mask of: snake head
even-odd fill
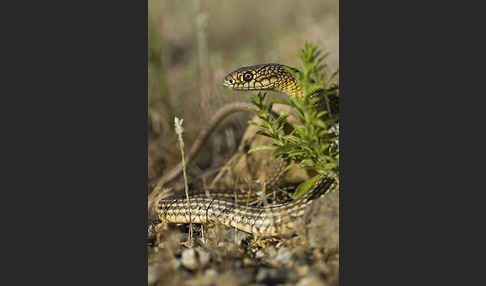
[[[283,66],[279,64],[262,64],[264,65],[244,66],[228,74],[224,79],[223,85],[236,90],[277,90],[281,84],[289,75]]]

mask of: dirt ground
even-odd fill
[[[319,199],[309,208],[301,221],[302,227],[295,236],[284,238],[259,239],[248,234],[219,225],[215,225],[204,228],[203,233],[201,227],[197,227],[195,234],[196,239],[192,249],[185,244],[188,240],[188,226],[162,225],[151,234],[148,249],[149,256],[148,277],[149,285],[301,285],[338,285],[339,267],[339,199],[337,191],[331,191],[326,196]]]

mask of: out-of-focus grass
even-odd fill
[[[218,108],[230,101],[248,101],[249,93],[232,91],[222,87],[222,79],[229,72],[241,66],[272,62],[295,66],[298,62],[297,53],[306,41],[312,42],[331,54],[326,60],[331,69],[337,68],[339,55],[338,46],[338,0],[274,1],[247,0],[243,1],[211,1],[189,0],[184,1],[158,0],[149,0],[149,155],[149,177],[155,178],[161,175],[162,169],[169,168],[180,160],[176,146],[176,137],[172,124],[174,115],[184,119],[186,147],[190,147],[200,128]],[[239,114],[229,120],[233,127],[233,136],[242,135],[250,115]]]

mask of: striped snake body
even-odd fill
[[[220,223],[226,226],[235,228],[261,237],[282,236],[288,235],[294,233],[300,218],[304,216],[305,209],[316,199],[324,195],[334,182],[332,179],[327,178],[318,181],[306,195],[291,202],[263,207],[251,207],[240,204],[236,204],[232,201],[217,197],[209,198],[202,196],[191,197],[189,203],[182,195],[176,195],[159,201],[157,208],[158,217],[162,222],[177,223],[188,223],[190,222],[203,224],[208,223]]]
[[[186,200],[185,196],[177,195],[161,199],[156,203],[156,213],[159,220],[168,223],[206,223],[215,222],[263,237],[286,235],[295,232],[297,220],[304,215],[304,211],[315,199],[324,195],[335,182],[328,178],[323,178],[314,184],[306,195],[291,202],[263,207],[252,207],[227,199],[234,196],[234,190],[211,190],[211,198],[206,197],[203,192],[192,193],[190,200]],[[224,86],[237,90],[268,90],[281,92],[291,96],[302,96],[302,92],[288,69],[292,68],[278,64],[265,64],[252,66],[242,67],[228,74],[224,79]],[[199,139],[203,143],[215,127],[210,125],[202,133],[206,134]],[[218,112],[218,120],[211,120],[215,125],[221,121],[221,117],[230,113]],[[178,170],[169,173],[171,181],[183,167],[178,165]],[[162,183],[170,180],[162,178]]]

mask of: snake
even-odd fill
[[[228,198],[235,194],[235,190],[226,190],[214,189],[210,191],[212,197],[207,197],[206,192],[198,191],[192,192],[190,200],[179,194],[160,199],[156,203],[155,210],[157,217],[161,222],[181,224],[194,223],[204,224],[209,223],[219,223],[261,237],[282,236],[295,233],[298,219],[302,217],[307,206],[320,197],[324,196],[328,190],[333,188],[335,180],[323,176],[318,180],[314,184],[304,196],[289,202],[261,207],[250,207],[240,203],[236,203]],[[281,64],[271,63],[265,64],[241,67],[228,74],[224,78],[223,85],[231,89],[244,91],[257,90],[264,90],[280,92],[290,97],[304,95],[290,71],[300,72],[294,68]],[[192,159],[216,127],[223,118],[237,111],[248,110],[249,103],[234,102],[220,109],[213,117],[208,124],[200,133],[189,153],[187,158]],[[156,188],[160,188],[177,177],[182,171],[183,164],[179,164],[159,181]]]

